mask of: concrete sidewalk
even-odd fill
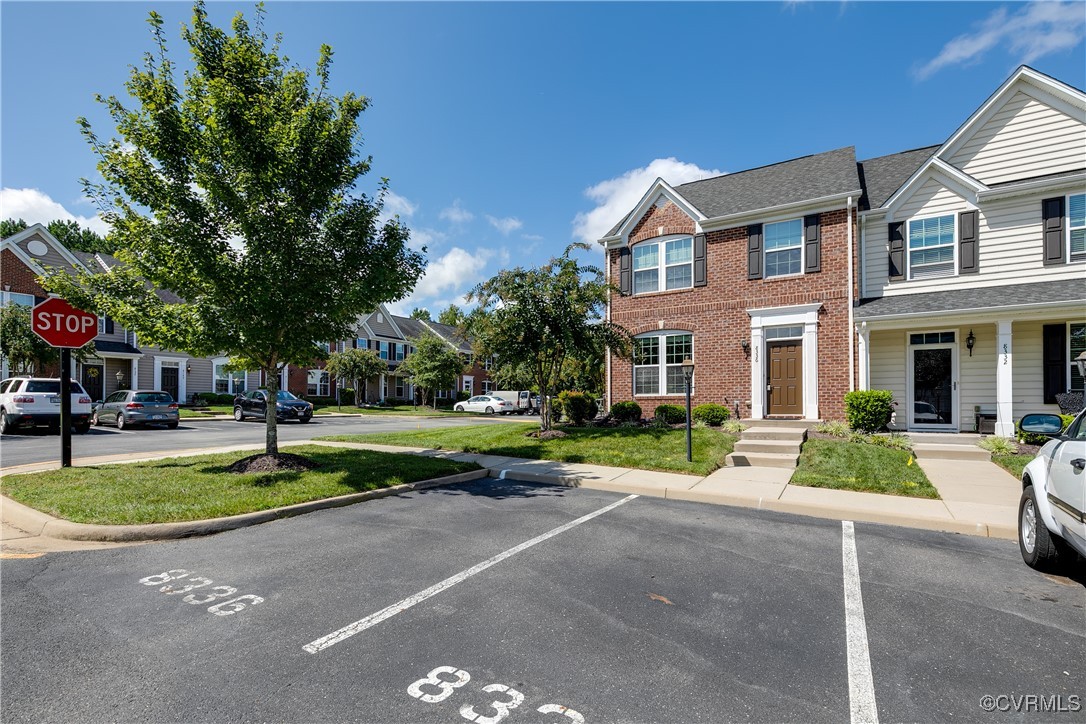
[[[1020,482],[991,462],[976,460],[924,460],[922,467],[943,499],[937,500],[796,486],[788,484],[793,470],[767,467],[725,467],[704,476],[614,467],[373,444],[303,441],[280,445],[315,444],[421,455],[475,462],[486,470],[474,475],[538,483],[553,484],[790,513],[823,518],[870,522],[1015,540],[1017,536],[1016,524]],[[71,540],[118,541],[164,539],[212,533],[349,502],[339,500],[317,501],[299,506],[219,520],[157,526],[85,526],[53,518],[2,497],[0,507],[5,542],[21,536],[47,535]],[[83,466],[130,462],[198,453],[194,450],[154,456],[138,455],[105,456],[82,461]],[[453,484],[462,480],[448,479],[377,492],[387,495],[431,485]],[[53,463],[3,470],[0,476],[57,467]],[[259,447],[236,447],[198,451],[200,455]]]

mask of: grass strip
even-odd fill
[[[712,428],[694,429],[692,437],[693,463],[686,462],[685,431],[681,429],[636,428],[561,428],[569,436],[547,440],[525,437],[525,433],[538,429],[537,423],[486,425],[416,431],[332,436],[316,438],[322,440],[399,445],[533,459],[540,459],[705,475],[723,465],[726,457],[732,450],[737,437]]]
[[[914,459],[910,465],[911,452],[861,443],[833,440],[809,439],[803,446],[799,464],[790,481],[794,485],[936,499],[940,496]]]
[[[477,464],[399,454],[312,445],[286,447],[285,451],[319,462],[321,467],[314,471],[243,474],[226,473],[226,468],[237,460],[255,453],[251,451],[173,458],[128,464],[79,467],[0,478],[0,492],[38,510],[73,522],[103,524],[133,524],[190,521],[241,514],[393,486],[480,469]]]
[[[1006,470],[1020,480],[1025,466],[1035,458],[1036,454],[1027,454],[1020,453],[1016,454],[992,454],[992,462],[993,462]]]

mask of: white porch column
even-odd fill
[[[130,372],[129,376],[130,380],[130,389],[138,389],[139,385],[138,373],[139,371],[138,359],[134,358],[130,360]]]
[[[764,334],[759,320],[751,329],[751,411],[750,415],[752,419],[764,419],[765,415],[766,382],[765,375],[765,365],[762,356],[765,352],[764,345]]]
[[[1013,415],[1013,374],[1012,322],[1008,320],[998,320],[997,325],[997,360],[996,383],[997,420],[995,427],[995,435],[1012,438],[1015,434]]]
[[[858,373],[857,389],[865,391],[870,389],[870,353],[869,344],[870,330],[868,330],[866,322],[862,322],[856,326],[857,341]]]
[[[818,331],[817,314],[808,316],[804,323],[803,344],[803,367],[804,403],[804,418],[808,420],[819,420],[818,399]]]

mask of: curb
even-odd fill
[[[369,491],[222,518],[197,521],[132,525],[108,525],[76,523],[48,515],[3,496],[0,500],[4,508],[4,519],[14,526],[33,535],[70,540],[89,541],[127,542],[179,539],[213,534],[264,523],[330,508],[340,507],[408,492],[456,484],[487,477],[489,472],[486,468],[453,475]]]

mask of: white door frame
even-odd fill
[[[161,370],[164,362],[176,362],[179,370],[178,375],[178,394],[179,398],[178,402],[184,402],[187,398],[187,377],[186,368],[190,358],[170,355],[156,355],[153,359],[153,389],[157,390],[161,390]]]
[[[961,423],[960,396],[959,384],[960,376],[958,348],[959,329],[943,329],[941,330],[907,331],[905,335],[906,357],[906,398],[908,429],[920,431],[959,431]],[[934,350],[936,349],[949,349],[951,353],[951,403],[952,421],[944,424],[916,423],[914,419],[915,412],[914,399],[914,350]],[[939,343],[914,345],[910,344],[910,334],[952,331],[955,333],[955,343]]]
[[[767,406],[766,343],[764,328],[770,327],[803,325],[802,344],[803,420],[819,420],[818,397],[818,314],[823,304],[818,302],[810,304],[782,307],[751,309],[746,310],[751,318],[751,419],[765,419]]]

